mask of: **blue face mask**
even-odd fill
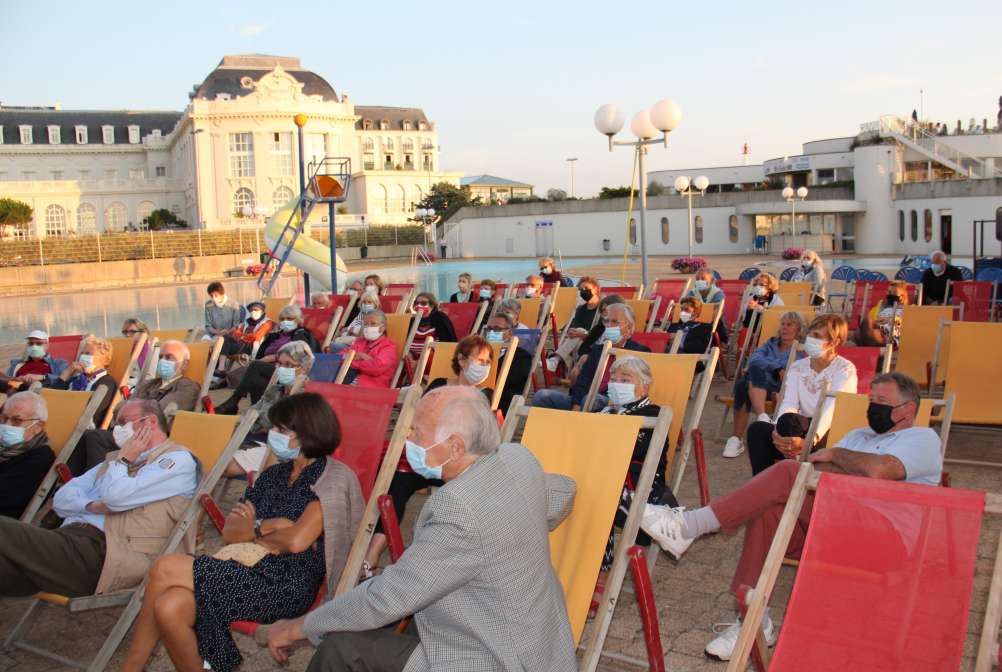
[[[491,329],[491,330],[486,331],[485,338],[487,342],[492,343],[503,343],[504,341],[503,332],[501,331]]]
[[[941,264],[931,264],[932,271],[936,274],[941,274],[944,270],[944,266]]]
[[[282,385],[290,385],[294,383],[296,378],[296,372],[295,368],[278,366],[277,369],[277,382]]]
[[[177,367],[174,361],[162,358],[158,361],[158,365],[157,369],[159,377],[165,380],[171,379],[175,376]]]
[[[636,400],[635,385],[631,383],[609,382],[607,389],[607,394],[610,401],[617,407],[622,407]]]
[[[93,359],[92,355],[84,353],[79,356],[78,361],[85,369],[85,370],[91,368],[93,365]]]
[[[601,340],[616,343],[620,341],[622,337],[621,328],[618,326],[614,326],[610,327],[606,327]]]
[[[28,345],[26,351],[26,353],[29,358],[37,359],[41,359],[45,357],[46,352],[43,346],[39,345]]]
[[[292,320],[282,320],[279,324],[281,330],[285,332],[290,332],[294,331],[297,327],[297,323]]]
[[[414,472],[427,479],[434,480],[441,480],[442,476],[442,468],[451,461],[451,458],[442,464],[434,467],[428,466],[426,462],[427,449],[417,444],[410,440],[405,440],[406,459]],[[440,444],[435,444],[433,448]]]
[[[287,461],[297,458],[300,452],[300,448],[289,448],[290,437],[272,428],[268,433],[267,442],[271,450],[280,461]]]
[[[490,299],[493,294],[493,290],[489,288],[481,288],[479,292],[480,299]]]
[[[27,427],[22,427],[4,424],[6,425],[0,425],[0,446],[9,447],[22,443],[25,439],[24,437]]]
[[[708,288],[709,284],[706,280],[701,279],[695,281],[694,284],[695,288],[699,291],[704,291]]]

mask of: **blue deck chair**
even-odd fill
[[[799,269],[795,266],[791,266],[784,269],[781,273],[779,279],[782,281],[788,281],[792,280],[792,279]]]
[[[857,280],[858,276],[856,269],[847,265],[842,265],[834,269],[830,279],[833,281],[841,281],[845,283],[842,288],[846,291],[838,292],[832,292],[829,287],[828,300],[830,307],[832,299],[838,298],[842,298],[842,308],[844,312],[844,305],[849,295],[849,284]]]
[[[756,267],[748,267],[742,271],[739,275],[739,280],[744,280],[749,281],[756,277],[761,271]]]
[[[910,266],[906,266],[898,270],[895,276],[895,280],[902,280],[910,284],[917,284],[921,282],[923,272],[918,268]]]
[[[338,374],[344,357],[339,353],[335,354],[331,353],[317,353],[314,358],[314,362],[308,376],[311,381],[319,382],[332,383]]]
[[[722,277],[718,271],[714,270],[711,269],[711,272],[715,279],[715,280],[719,280],[718,281],[722,279]]]
[[[974,275],[971,269],[965,266],[958,266],[962,276],[963,280],[970,280],[974,279]]]
[[[511,334],[519,339],[518,347],[531,355],[535,355],[540,335],[540,329],[514,329]]]

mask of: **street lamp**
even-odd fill
[[[808,194],[808,190],[805,186],[799,187],[795,192],[793,188],[788,186],[782,190],[782,196],[791,206],[791,235],[797,235],[796,226],[796,202],[798,198],[802,201],[805,200]]]
[[[640,226],[642,283],[648,287],[648,261],[646,243],[646,175],[644,167],[644,157],[647,151],[647,146],[659,143],[668,148],[668,134],[678,126],[681,120],[681,111],[678,105],[670,100],[661,100],[648,110],[643,110],[635,114],[631,121],[630,128],[637,139],[633,141],[614,141],[613,137],[624,127],[624,120],[616,105],[608,104],[600,106],[594,115],[594,125],[599,132],[608,137],[610,153],[614,146],[630,146],[636,152],[640,179]],[[661,139],[656,138],[660,133]]]
[[[575,195],[574,170],[575,163],[579,160],[576,156],[572,158],[567,158],[566,160],[570,166],[570,197],[573,199]]]
[[[425,230],[426,244],[427,240],[428,231],[435,220],[436,216],[436,212],[434,208],[418,208],[415,212],[415,219],[422,221],[425,227]]]
[[[693,237],[694,239],[692,208],[692,201],[693,195],[705,195],[705,192],[710,183],[709,179],[705,175],[700,175],[690,182],[689,176],[680,176],[675,180],[674,185],[675,190],[682,196],[688,198],[688,255],[691,257],[693,253]]]

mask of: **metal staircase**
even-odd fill
[[[970,179],[986,179],[1002,177],[1002,167],[995,167],[978,158],[962,152],[942,141],[940,137],[930,133],[920,125],[893,115],[882,115],[876,129],[880,137],[892,139],[902,145],[915,151],[961,175],[966,176]]]

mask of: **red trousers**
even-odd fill
[[[736,594],[741,584],[755,587],[794,483],[800,462],[787,459],[778,462],[755,476],[745,484],[729,494],[714,501],[710,506],[724,531],[733,531],[744,524],[745,534],[741,556],[731,586],[731,591]],[[803,548],[814,502],[814,493],[808,492],[806,496],[788,547],[787,555],[798,557]]]

